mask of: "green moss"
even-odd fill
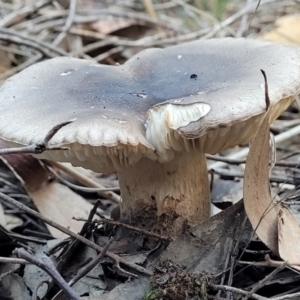
[[[148,289],[145,294],[142,300],[154,300],[156,299],[156,295],[155,291],[154,291],[150,289]]]

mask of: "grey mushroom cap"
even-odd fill
[[[201,151],[215,153],[253,138],[265,110],[264,89],[264,81],[260,69],[267,73],[272,110],[270,119],[275,119],[291,102],[300,91],[300,49],[293,47],[256,40],[226,38],[222,39],[200,40],[163,49],[149,49],[142,51],[120,66],[97,65],[85,60],[63,57],[49,60],[33,65],[10,79],[0,88],[0,138],[16,144],[24,145],[41,142],[49,130],[55,125],[75,118],[75,121],[61,129],[51,140],[51,145],[65,145],[70,147],[70,151],[47,151],[40,157],[71,162],[97,171],[110,172],[123,165],[134,164],[143,156],[163,162],[171,161],[176,151],[188,151],[192,147],[197,147]]]

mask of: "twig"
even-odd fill
[[[214,173],[219,175],[222,176],[230,177],[234,178],[235,177],[240,178],[244,178],[244,173],[240,172],[233,171],[229,171],[225,169],[221,169],[214,169]],[[293,184],[294,186],[296,181],[290,175],[289,177],[272,175],[269,177],[270,182],[281,183]]]
[[[271,250],[255,250],[245,249],[244,252],[247,253],[255,254],[255,255],[270,254],[271,252]]]
[[[0,21],[0,27],[7,27],[12,25],[17,22],[25,18],[30,14],[41,8],[51,2],[51,0],[40,0],[42,1],[37,1],[32,5],[25,6],[18,10],[16,10],[7,15],[3,18]]]
[[[228,286],[222,285],[218,285],[210,284],[210,287],[217,290],[222,290],[227,292],[228,291],[238,294],[243,295],[247,295],[248,293],[248,292],[241,289],[236,288]],[[269,298],[264,297],[257,294],[253,294],[252,297],[253,299],[260,300],[268,300]]]
[[[298,135],[300,132],[300,125],[298,125],[286,131],[275,136],[275,140],[276,144],[281,143],[289,139],[294,136]],[[226,156],[226,158],[233,159],[239,159],[247,156],[247,155],[249,151],[248,147],[243,149],[233,154]],[[227,165],[223,162],[217,162],[208,166],[209,169],[215,169],[220,168]]]
[[[56,269],[52,261],[49,257],[45,256],[43,256],[39,259],[36,258],[26,251],[26,250],[22,248],[20,249],[16,249],[12,252],[20,258],[22,258],[34,264],[49,274],[56,282],[64,292],[66,296],[67,296],[72,300],[80,300],[80,298],[76,292],[70,287]]]
[[[256,11],[257,7],[257,6],[256,2],[254,5],[248,7],[248,6],[245,7],[239,11],[232,15],[228,18],[219,24],[217,25],[212,29],[204,36],[201,37],[205,39],[211,38],[221,30],[227,26],[228,26],[240,18],[244,15],[248,13],[252,13]],[[267,0],[262,3],[261,4],[261,5],[266,4],[270,4],[274,3],[274,0]]]
[[[47,145],[49,142],[58,131],[63,127],[75,121],[74,119],[72,120],[71,120],[64,122],[61,123],[56,125],[51,129],[49,131],[46,135],[42,143],[43,144]]]
[[[264,278],[257,283],[246,296],[242,298],[242,300],[246,300],[252,297],[255,292],[261,288],[268,282],[272,279],[273,279],[276,274],[285,268],[288,264],[285,260],[284,262],[280,262],[282,263],[274,270]]]
[[[270,266],[277,267],[281,266],[284,262],[282,261],[278,261],[271,259],[269,254],[266,254],[265,256],[265,260],[268,264]]]
[[[23,63],[22,63],[19,65],[0,74],[0,80],[7,78],[17,73],[41,60],[43,56],[41,53],[37,53],[37,54],[29,58]]]
[[[75,15],[76,11],[76,0],[70,0],[69,10],[69,14],[64,27],[63,29],[55,39],[53,42],[54,45],[58,45],[63,39],[66,35],[71,27],[74,20]]]
[[[285,262],[281,261],[278,261],[271,259],[269,254],[266,254],[265,257],[266,262],[271,266],[276,267],[282,266],[281,265]],[[286,265],[288,267],[293,268],[293,266],[296,267],[296,266],[299,267],[300,265],[299,263],[291,263],[287,262]],[[298,270],[294,270],[298,273],[300,273],[296,271]]]
[[[113,240],[112,237],[103,248],[103,249],[97,257],[91,261],[84,267],[80,270],[78,272],[75,277],[71,279],[68,283],[69,286],[72,286],[77,282],[83,277],[88,274],[91,270],[99,264],[104,257],[110,246]],[[62,292],[62,290],[58,292],[52,299],[53,300],[57,299],[57,298]]]
[[[110,238],[106,245],[103,248],[103,249],[99,255],[93,260],[89,263],[77,273],[78,274],[67,283],[71,286],[72,286],[79,280],[87,274],[96,266],[99,264],[106,254],[113,240],[113,238]]]
[[[206,154],[206,158],[210,160],[221,162],[222,162],[234,165],[244,164],[246,161],[246,159],[237,159],[224,156],[225,157],[217,155]]]
[[[244,224],[243,223],[242,228],[238,238],[236,238],[237,233],[240,223],[240,214],[238,214],[235,219],[234,228],[232,236],[230,240],[229,249],[224,266],[224,268],[220,276],[222,275],[220,283],[220,285],[224,285],[225,277],[228,277],[228,285],[230,286],[232,285],[233,275],[234,270],[236,263],[236,255],[238,248],[239,243],[241,238],[244,226]],[[221,289],[217,294],[218,298],[221,294]],[[231,292],[227,292],[227,299],[229,298],[230,300],[229,293]],[[229,271],[229,275],[225,274]],[[228,267],[228,266],[230,262],[230,267]]]
[[[0,39],[6,40],[12,42],[19,44],[28,46],[33,48],[39,51],[45,55],[51,58],[59,56],[68,56],[68,53],[63,50],[49,44],[33,38],[19,33],[14,30],[0,27]]]
[[[48,168],[49,172],[50,172],[58,179],[63,183],[71,188],[75,189],[76,190],[83,191],[89,193],[101,192],[116,191],[120,191],[120,189],[119,187],[101,188],[103,187],[97,188],[83,187],[72,183],[68,181],[63,178],[55,171],[51,168]]]
[[[104,249],[102,247],[77,234],[66,228],[58,224],[50,219],[31,209],[23,204],[8,196],[0,192],[0,198],[7,202],[14,205],[20,209],[40,219],[49,225],[74,238],[95,250],[100,252]],[[144,268],[133,263],[128,262],[127,260],[109,251],[105,254],[109,257],[114,260],[117,265],[121,263],[141,273],[152,276],[152,272]],[[137,276],[133,274],[130,275],[137,277]]]
[[[29,264],[29,262],[23,259],[15,258],[0,257],[0,262],[3,263],[9,263],[20,264],[25,265]]]
[[[214,155],[206,154],[206,158],[210,160],[227,163],[230,164],[235,165],[244,164],[246,163],[246,159],[236,159],[228,157],[223,157],[218,155]],[[300,163],[300,161],[277,161],[274,166],[283,167],[295,168],[299,167]]]
[[[147,12],[151,17],[154,21],[157,20],[157,16],[152,0],[143,0],[144,4],[145,7]]]
[[[238,232],[238,230],[241,226],[240,227],[241,219],[240,221],[241,216],[242,215],[238,214],[235,219],[234,232],[232,238],[233,241],[235,241],[234,245],[233,250],[230,251],[230,257],[231,255],[230,264],[230,268],[227,285],[231,286],[233,282],[234,272],[236,266],[237,260],[238,247],[242,236],[246,221],[247,221],[247,217],[244,218],[244,219],[240,233],[238,237],[236,237]],[[231,292],[230,293],[228,290],[226,299],[231,299]]]
[[[298,300],[300,297],[300,292],[296,293],[283,296],[277,297],[273,297],[269,299],[273,300],[287,300],[294,299]]]
[[[32,52],[29,54],[27,50],[28,50],[26,46],[26,49],[17,49],[16,47],[6,46],[2,44],[0,44],[0,50],[2,50],[9,53],[10,54],[16,54],[21,56],[30,57],[32,54]]]
[[[257,262],[251,261],[245,261],[239,260],[238,263],[240,265],[255,266],[267,267],[271,267],[268,262],[264,261]],[[236,273],[235,276],[237,275]]]
[[[269,90],[268,85],[267,76],[264,70],[260,69],[262,70],[260,70],[264,78],[264,87],[265,97],[266,111],[268,111],[270,107],[270,105]]]
[[[88,187],[94,188],[105,189],[105,187],[99,183],[92,179],[86,176],[79,172],[73,167],[69,165],[52,161],[50,162],[49,160],[49,164],[58,168],[62,171],[73,177],[75,179],[82,184]],[[120,204],[121,200],[120,196],[115,193],[111,191],[110,192],[106,191],[98,191],[100,195],[104,197],[105,198],[109,199],[118,204]]]
[[[215,24],[219,24],[219,21],[213,16],[210,13],[200,9],[193,5],[188,3],[188,2],[181,0],[173,0],[173,2],[179,5],[192,11],[197,14],[203,18],[205,18],[211,22],[215,25]]]
[[[101,9],[97,10],[97,9],[90,10],[84,9],[86,10],[79,10],[77,11],[78,15],[78,22],[80,22],[84,20],[86,22],[84,23],[89,22],[93,19],[93,21],[98,21],[100,16],[105,16],[110,15],[116,17],[121,17],[126,18],[130,20],[134,20],[137,22],[142,22],[143,24],[147,24],[156,28],[159,27],[169,30],[174,31],[174,28],[167,23],[167,22],[159,20],[153,20],[151,17],[144,13],[127,10],[123,9],[124,10],[118,10],[109,8],[107,9]]]
[[[123,227],[133,231],[138,232],[144,235],[156,238],[161,240],[172,241],[172,238],[164,236],[162,236],[158,234],[141,229],[124,223],[112,220],[102,218],[99,220],[94,220],[95,223],[105,223],[109,224]]]
[[[247,29],[248,31],[249,26],[248,21],[249,17],[249,13],[247,13],[242,16],[242,17],[239,28],[236,33],[235,36],[236,37],[242,37],[244,34]],[[248,6],[252,5],[252,0],[247,0],[246,6]],[[255,13],[254,11],[253,16]]]
[[[105,52],[100,54],[92,59],[96,60],[94,61],[100,62],[110,57],[111,55],[122,52],[124,49],[124,47],[122,46],[118,46],[116,47],[111,49]]]
[[[22,147],[14,148],[9,148],[1,149],[0,151],[0,155],[17,154],[21,154],[19,153],[26,154],[40,154],[47,150],[68,150],[68,148],[62,147],[56,147],[48,146],[48,144],[52,137],[63,127],[74,121],[72,120],[70,121],[64,122],[59,124],[55,126],[49,131],[44,139],[41,143],[37,143],[30,145]]]

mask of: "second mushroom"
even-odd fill
[[[210,216],[210,194],[205,153],[214,154],[232,146],[251,140],[258,129],[265,111],[264,82],[260,69],[264,70],[268,77],[271,106],[271,121],[278,117],[291,103],[300,90],[300,50],[293,47],[253,40],[226,38],[196,41],[163,49],[150,49],[142,51],[120,66],[97,65],[85,60],[66,58],[55,58],[32,66],[8,80],[0,89],[0,137],[11,145],[26,145],[40,142],[53,126],[71,119],[76,121],[62,128],[51,140],[51,144],[69,147],[68,151],[57,150],[45,152],[38,157],[51,160],[70,162],[75,165],[106,173],[117,171],[122,198],[120,219],[124,222],[165,235],[177,236],[187,224],[194,225]]]

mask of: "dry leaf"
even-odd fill
[[[278,247],[277,212],[277,207],[270,195],[269,178],[269,110],[268,110],[255,138],[252,143],[251,146],[246,163],[244,182],[244,203],[246,212],[250,221],[258,236],[274,253],[279,254]]]
[[[272,251],[290,264],[299,265],[294,267],[300,269],[300,241],[300,229],[298,224],[292,213],[279,202],[275,202],[271,196],[269,181],[269,108],[265,115],[262,123],[251,146],[246,163],[244,182],[244,203],[246,212],[251,223],[261,241],[267,245]]]
[[[106,19],[103,19],[98,21],[91,24],[91,26],[94,30],[104,34],[111,34],[111,33],[121,29],[123,29],[135,24],[136,22],[137,21],[126,18],[115,18],[111,16]]]
[[[271,31],[260,37],[264,39],[275,42],[287,44],[292,44],[300,46],[300,14],[296,14],[292,15],[287,15],[280,18],[276,21],[276,23],[277,27]]]
[[[278,235],[279,251],[280,257],[288,261],[288,263],[300,271],[300,229],[298,224],[294,216],[290,210],[285,207],[281,207],[278,214]]]
[[[74,217],[87,219],[90,211],[92,209],[92,205],[83,198],[71,190],[67,187],[56,182],[49,182],[49,173],[41,164],[39,160],[29,155],[21,154],[14,154],[10,155],[4,155],[0,157],[5,164],[10,168],[23,185],[39,211],[42,215],[51,219],[57,223],[75,232],[79,232],[82,227],[83,223],[73,219]],[[48,225],[46,226],[54,238],[65,238],[67,235]],[[4,144],[0,142],[0,147],[5,148],[5,142]]]
[[[83,198],[65,186],[56,182],[54,182],[43,186],[38,190],[28,193],[41,214],[51,219],[55,222],[75,232],[79,232],[82,228],[83,222],[80,222],[73,219],[74,217],[79,218],[87,219],[90,211],[92,209],[92,205]],[[64,238],[68,236],[65,234],[50,226],[48,226],[48,229],[54,238]]]
[[[187,270],[191,272],[206,272],[208,269],[211,274],[217,274],[223,271],[226,267],[226,263],[228,258],[228,254],[232,249],[232,245],[237,237],[239,237],[239,247],[244,247],[251,235],[251,225],[247,222],[244,228],[242,225],[246,215],[244,209],[243,202],[239,201],[238,203],[229,207],[218,214],[189,229],[184,233],[171,242],[167,248],[158,259],[159,262],[171,260],[180,265],[186,267]]]

